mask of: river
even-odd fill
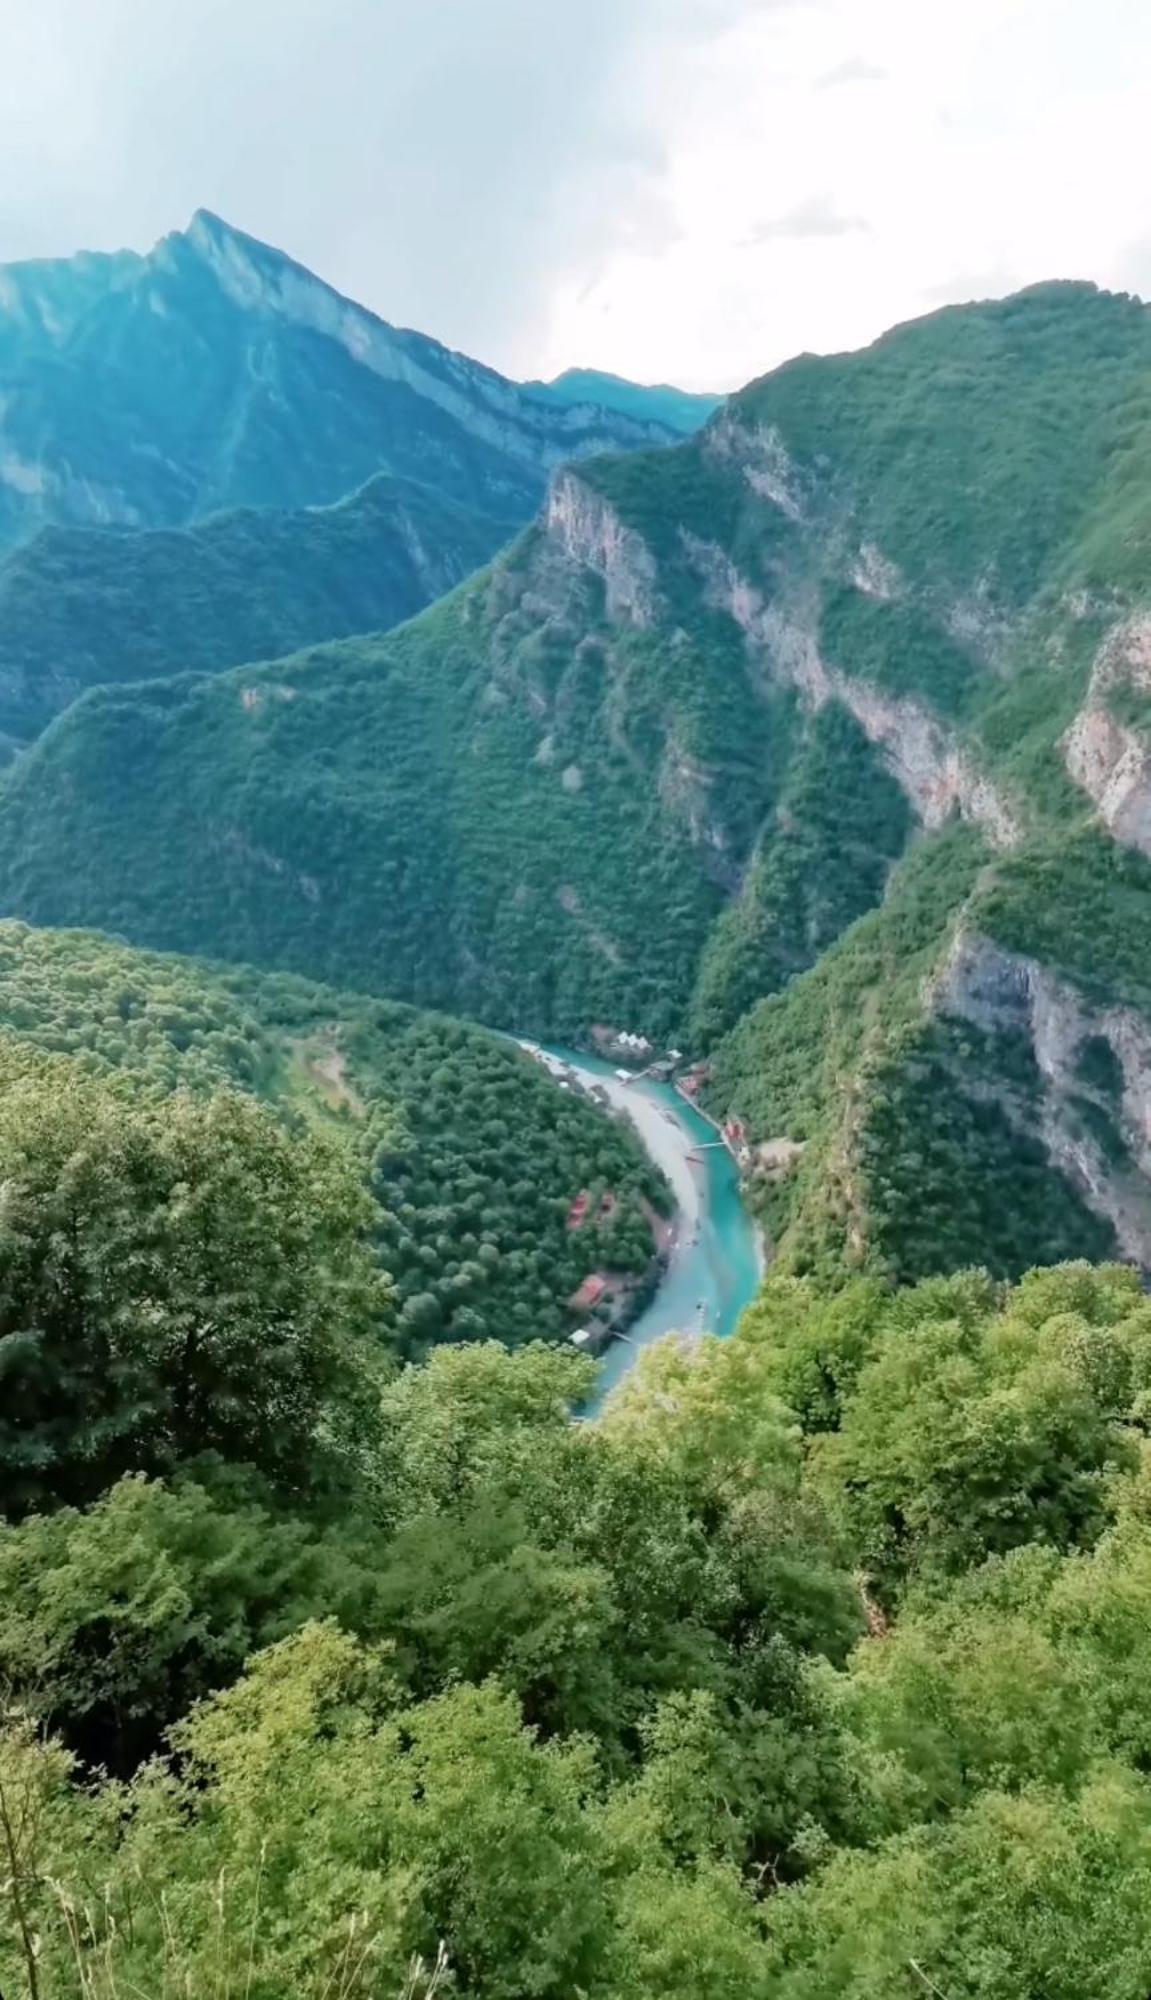
[[[675,1196],[676,1212],[667,1268],[656,1295],[622,1338],[612,1343],[603,1356],[596,1402],[600,1402],[629,1370],[642,1347],[669,1331],[708,1332],[727,1338],[758,1287],[763,1271],[762,1239],[743,1202],[737,1167],[726,1147],[715,1145],[717,1132],[671,1085],[639,1077],[623,1083],[612,1066],[590,1055],[550,1047],[540,1052],[554,1069],[561,1065],[605,1092],[613,1107],[630,1117],[648,1154],[666,1175]],[[694,1161],[687,1156],[705,1146]]]

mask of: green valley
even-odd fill
[[[859,1264],[908,1277],[985,1257],[1012,1276],[1040,1257],[1111,1252],[1151,1262],[1151,1203],[1143,1129],[1147,810],[1135,701],[1149,669],[1139,565],[1151,496],[1138,474],[1151,406],[1151,316],[1139,302],[1079,285],[1053,285],[898,328],[861,354],[792,362],[730,400],[698,436],[671,449],[591,460],[555,474],[545,512],[494,565],[392,636],[344,641],[232,673],[95,691],[57,720],[0,791],[0,894],[6,909],[42,924],[96,924],[146,944],[292,971],[546,1036],[577,1039],[602,1021],[676,1040],[710,1061],[709,1105],[747,1124],[753,1176],[785,1259],[829,1271]],[[1086,1049],[1105,1042],[1123,1075],[1110,1096],[1076,1080]],[[1017,1176],[1033,1190],[990,1252],[983,1231]],[[918,1233],[910,1216],[929,1187],[938,1224]]]
[[[654,1256],[650,1218],[666,1208],[669,1195],[626,1124],[606,1118],[578,1094],[562,1092],[514,1046],[455,1021],[301,980],[141,953],[94,934],[36,931],[0,923],[0,1032],[10,1073],[46,1057],[45,1088],[74,1067],[85,1077],[121,1080],[155,1107],[174,1092],[205,1100],[235,1089],[268,1105],[289,1135],[312,1135],[346,1157],[374,1199],[369,1237],[391,1289],[385,1320],[392,1352],[410,1357],[437,1340],[563,1338],[577,1323],[565,1303],[589,1273],[603,1267],[643,1286]],[[589,1196],[587,1219],[572,1230],[568,1211],[584,1190]]]
[[[34,2000],[1010,2000],[1143,2000],[1151,1980],[1151,1715],[1145,1666],[1151,1577],[1151,616],[1147,583],[1151,312],[1133,299],[1060,284],[898,328],[860,354],[802,358],[751,385],[678,443],[555,468],[542,514],[475,575],[561,450],[550,432],[492,446],[493,415],[545,425],[461,359],[372,321],[376,380],[434,405],[385,469],[336,294],[208,216],[148,267],[230,326],[260,297],[259,349],[284,390],[320,368],[324,403],[375,453],[370,483],[323,507],[350,462],[325,433],[292,484],[261,392],[238,427],[212,429],[216,377],[173,347],[204,395],[196,489],[150,496],[165,526],[50,525],[0,565],[6,728],[25,741],[0,778],[0,1989]],[[24,278],[22,336],[37,355],[101,298],[128,356],[155,352],[134,259]],[[614,1353],[608,1388],[571,1334],[601,1277],[637,1312],[668,1275],[645,1317],[682,1330]],[[511,1033],[598,1049],[599,1106],[515,1045]],[[672,1042],[691,1112],[638,1067]],[[736,1172],[772,1253],[754,1301],[728,1333],[759,1263]],[[739,1218],[743,1271],[706,1205],[713,1184]],[[609,1085],[674,1176],[674,1196],[625,1120],[604,1115]]]

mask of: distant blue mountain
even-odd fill
[[[505,520],[524,520],[537,508],[551,467],[568,458],[667,441],[679,426],[653,413],[525,387],[419,333],[397,329],[334,290],[291,259],[200,210],[187,230],[166,236],[148,255],[125,252],[0,266],[0,544],[18,542],[46,524],[179,527],[228,507],[295,508],[333,504],[381,472],[416,480],[451,501]]]
[[[668,427],[681,435],[689,435],[700,428],[723,400],[721,395],[685,391],[669,385],[640,385],[613,374],[594,370],[571,368],[542,386],[549,395],[566,404],[595,404],[628,418],[651,421]]]

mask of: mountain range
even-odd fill
[[[458,503],[522,520],[538,505],[551,466],[581,454],[670,436],[665,424],[519,385],[421,334],[392,327],[281,253],[200,210],[186,230],[167,235],[147,256],[129,252],[4,266],[0,273],[0,364],[6,389],[0,421],[0,544],[47,524],[179,526],[226,508],[329,506],[381,471],[418,479]]]
[[[552,466],[585,453],[669,441],[703,422],[717,401],[575,370],[551,384],[519,385],[420,334],[394,329],[278,252],[203,212],[144,257],[128,252],[3,267],[0,283],[0,736],[19,746],[87,685],[185,669],[215,669],[329,638],[387,628],[414,614],[493,554],[538,507]]]
[[[645,2000],[1140,2000],[1151,1988],[1151,1456],[1151,311],[1137,300],[1067,283],[935,314],[850,355],[800,357],[713,409],[596,377],[598,407],[513,383],[373,319],[265,249],[204,218],[153,254],[10,272],[2,394],[10,542],[0,577],[0,1105],[0,1907],[0,1987],[56,2000],[182,1992],[274,1999]],[[725,1237],[736,1180],[717,1133],[692,1121],[695,1201],[663,1180],[633,1128],[513,1034],[636,1050],[643,1030],[718,1124],[768,1236],[772,1268],[730,1339],[700,1334]],[[596,1404],[594,1347],[659,1288],[690,1334],[618,1348],[626,1376]]]
[[[734,397],[686,442],[557,468],[542,513],[491,566],[391,636],[337,640],[263,665],[94,690],[57,719],[7,776],[0,799],[0,894],[5,909],[39,923],[98,925],[141,943],[288,969],[543,1035],[577,1036],[603,1020],[674,1038],[708,1059],[711,1108],[741,1118],[756,1149],[758,1196],[784,1267],[830,1271],[857,1264],[906,1278],[976,1260],[1010,1274],[1042,1258],[1117,1251],[1151,1267],[1151,699],[1144,584],[1151,490],[1144,471],[1151,406],[1151,315],[1137,300],[1060,283],[900,327],[863,353],[791,362]]]
[[[685,391],[670,385],[638,385],[617,375],[597,370],[570,368],[540,387],[551,396],[569,404],[590,403],[639,420],[662,422],[671,430],[684,435],[695,433],[724,399],[716,394]]]
[[[91,685],[149,678],[180,668],[208,672],[357,632],[383,630],[413,615],[482,564],[515,533],[516,523],[465,506],[415,481],[380,472],[344,500],[327,507],[279,511],[246,508],[223,512],[184,528],[147,529],[47,527],[0,561],[0,730],[14,746],[33,738],[58,711]]]

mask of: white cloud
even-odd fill
[[[149,241],[203,204],[277,243],[383,313],[526,375],[582,363],[703,388],[733,386],[798,350],[849,346],[941,301],[1064,274],[1123,284],[1151,282],[1144,137],[1151,112],[1151,8],[1136,0],[887,0],[476,0],[119,0],[0,0],[0,258]]]
[[[663,200],[680,227],[673,244],[650,260],[616,249],[577,306],[567,273],[555,281],[547,361],[585,361],[684,381],[689,386],[730,386],[797,352],[849,347],[943,301],[1008,290],[1049,276],[1080,276],[1120,285],[1151,281],[1144,139],[1151,119],[1151,13],[1140,0],[1096,0],[1088,14],[1080,0],[968,0],[962,9],[922,0],[824,0],[822,5],[736,23],[712,40],[691,94],[668,107]],[[862,219],[867,229],[798,232],[769,225],[808,210],[815,189],[831,216]],[[865,64],[868,88],[828,88],[833,75]]]
[[[829,89],[852,85],[875,83],[885,81],[888,75],[887,70],[860,55],[854,55],[836,63],[814,79],[813,87],[817,89]]]
[[[782,238],[809,239],[833,238],[868,230],[869,226],[862,216],[837,211],[831,196],[825,193],[811,195],[780,214],[764,218],[754,223],[743,241],[745,246],[751,247]]]

